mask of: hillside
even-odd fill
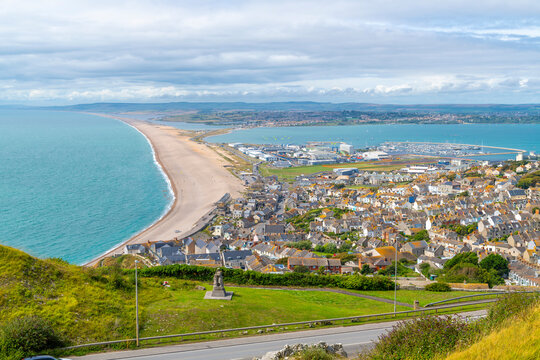
[[[132,317],[134,311],[133,292],[125,278],[110,271],[106,272],[92,269],[85,269],[57,259],[40,260],[32,257],[21,251],[0,245],[0,325],[16,318],[37,315],[51,322],[53,327],[73,343],[80,343],[124,337],[135,332]]]
[[[505,327],[493,333],[476,343],[466,350],[449,355],[446,360],[480,360],[487,359],[510,360],[527,360],[540,359],[540,306],[537,306],[533,311],[522,319],[513,320]]]

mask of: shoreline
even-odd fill
[[[179,154],[173,154],[174,159],[179,158],[184,159],[196,154],[190,151],[193,144],[187,143],[190,139],[184,139],[173,133],[179,129],[114,115],[95,113],[86,113],[91,115],[109,118],[122,122],[136,130],[145,137],[152,150],[155,164],[162,173],[168,185],[169,190],[173,197],[173,201],[168,206],[161,217],[145,228],[91,260],[86,262],[82,266],[94,266],[104,258],[116,254],[122,254],[124,246],[130,244],[145,243],[162,240],[171,240],[176,237],[182,237],[183,233],[189,233],[206,214],[208,210],[223,194],[219,195],[210,205],[208,197],[198,204],[187,206],[182,202],[193,202],[193,199],[182,199],[181,193],[186,189],[179,188],[177,183],[186,183],[188,179],[184,172],[171,173],[171,149],[165,149],[164,145],[176,145],[180,149]],[[183,222],[188,226],[178,234],[176,228],[171,234],[171,227],[182,227],[175,224],[182,222],[186,210],[190,210],[194,213],[201,213],[194,222],[194,217]],[[238,180],[233,178],[239,184],[232,184],[232,179],[225,179],[231,181],[220,184],[225,188],[233,188],[230,192],[235,193],[239,191],[241,186]],[[204,155],[204,149],[194,149],[203,154],[202,159],[195,160],[210,160],[206,165],[211,165],[212,159],[207,159],[210,149]],[[194,166],[185,166],[190,170],[206,168],[211,168],[211,166],[206,167]],[[160,152],[167,152],[168,163],[162,159]],[[221,166],[222,174],[218,174],[221,181],[224,174],[231,175]],[[211,175],[220,171],[215,165],[210,171]],[[164,140],[160,139],[152,141],[152,137],[168,137]],[[197,184],[201,181],[191,181],[191,185]],[[199,176],[199,180],[204,180],[204,177]],[[149,132],[155,132],[151,136]],[[162,234],[168,234],[170,238]],[[189,153],[185,154],[187,148]]]

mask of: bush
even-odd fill
[[[413,359],[422,360],[432,359],[438,355],[447,354],[463,341],[469,339],[471,332],[469,326],[465,321],[459,318],[448,316],[442,317],[432,316],[428,316],[407,321],[403,321],[394,326],[391,331],[380,336],[378,341],[370,352],[364,355],[364,358],[375,360],[390,360]]]
[[[447,283],[439,282],[435,282],[437,283],[432,283],[425,286],[425,290],[435,292],[447,292],[451,291],[451,288],[449,284]]]
[[[315,287],[333,287],[360,290],[394,290],[394,282],[387,277],[378,276],[370,277],[358,275],[317,275],[309,273],[297,273],[297,272],[282,274],[261,273],[253,271],[245,271],[237,269],[232,269],[222,268],[224,279],[227,283],[243,285],[278,286]],[[138,270],[141,277],[174,277],[182,279],[208,282],[212,280],[215,273],[215,269],[201,266],[181,265],[176,264],[174,265],[160,266],[142,269]]]
[[[59,334],[54,329],[50,323],[37,316],[30,316],[28,317],[16,318],[3,325],[0,331],[0,354],[9,354],[11,357],[4,357],[6,360],[14,357],[19,359],[23,356],[27,356],[50,349],[66,346],[65,342]]]
[[[512,317],[528,313],[531,308],[540,303],[540,293],[509,293],[500,297],[494,305],[489,310],[487,317],[483,320],[486,330],[492,330],[501,324],[506,320]]]

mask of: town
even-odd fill
[[[395,162],[397,157],[380,151],[357,152],[348,144],[311,143],[305,146],[249,146],[241,144],[229,144],[230,149],[251,158],[254,172],[237,174],[247,183],[244,196],[232,200],[227,195],[216,204],[205,228],[184,238],[160,239],[145,244],[125,245],[124,253],[139,257],[148,266],[179,264],[234,268],[268,273],[309,272],[321,274],[370,274],[395,275],[429,281],[438,279],[453,283],[477,283],[489,287],[500,285],[540,286],[540,187],[526,178],[537,178],[540,164],[531,153],[530,160],[510,161],[502,162],[444,158],[425,166],[413,165],[382,171],[364,170],[354,162],[362,159]],[[262,161],[269,162],[276,168],[302,165],[337,164],[322,171],[283,178],[277,175],[262,176],[259,171]],[[495,275],[481,270],[477,262],[493,254],[508,262],[508,270]],[[445,264],[457,255],[474,257],[468,269],[450,271]]]

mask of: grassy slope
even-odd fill
[[[341,317],[388,312],[393,310],[393,305],[351,296],[328,292],[310,291],[271,290],[261,289],[227,287],[227,291],[234,291],[233,301],[202,301],[205,291],[201,290],[192,290],[196,283],[171,278],[167,279],[172,287],[158,293],[154,291],[157,280],[153,280],[154,284],[148,283],[148,288],[141,289],[141,303],[144,307],[143,319],[144,325],[143,336],[160,333],[178,333],[203,330],[232,328],[246,326]],[[209,290],[211,285],[203,284]]]
[[[134,327],[130,317],[134,310],[130,291],[118,291],[110,289],[104,277],[92,278],[92,271],[57,260],[39,260],[17,250],[0,245],[0,324],[16,317],[28,315],[38,315],[52,322],[55,327],[70,338],[74,342],[85,342],[123,337],[127,334],[133,333]]]
[[[525,319],[511,321],[507,326],[476,343],[466,350],[450,355],[446,360],[481,360],[486,359],[509,360],[529,360],[540,359],[540,307],[538,307]]]
[[[397,300],[406,303],[413,304],[415,300],[419,301],[420,307],[429,303],[443,300],[468,295],[480,294],[480,292],[454,291],[448,292],[433,292],[422,290],[397,290]],[[358,291],[359,293],[394,300],[394,295],[393,291]],[[355,292],[354,290],[348,290]]]

